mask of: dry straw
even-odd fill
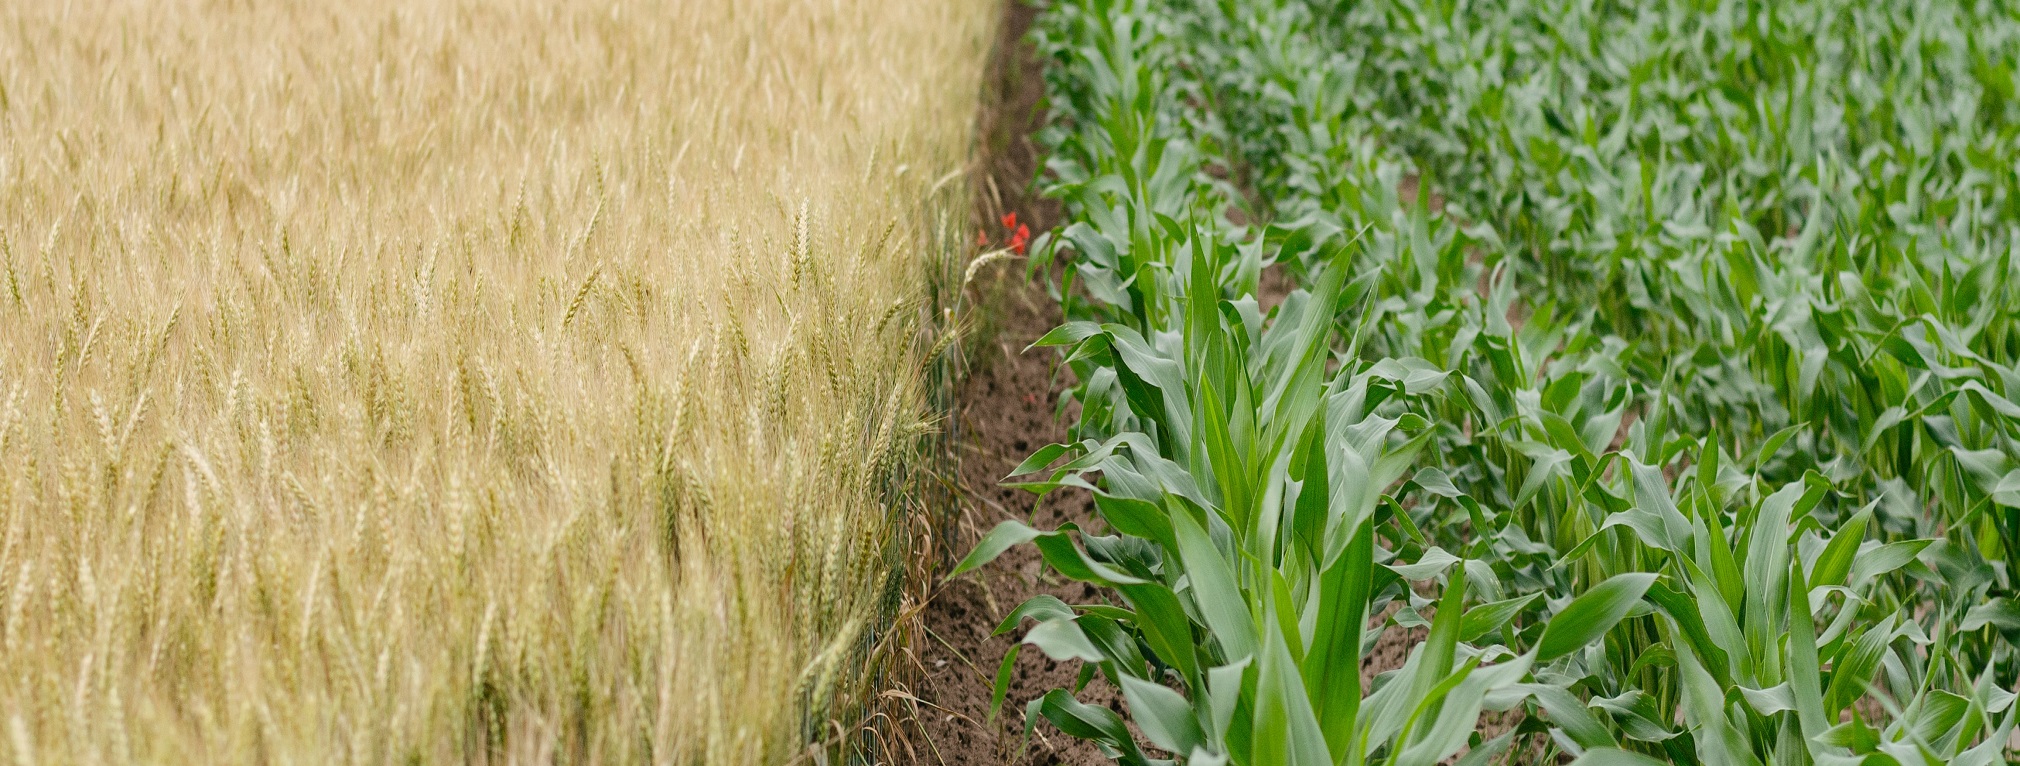
[[[932,184],[963,163],[992,9],[979,0],[586,2],[238,2],[81,0],[0,7],[0,676],[6,754],[19,763],[764,762],[789,757],[862,677],[863,646],[884,615],[908,464],[930,424],[917,374],[932,338],[930,279],[945,270],[938,211],[960,193]]]

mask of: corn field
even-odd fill
[[[1005,615],[998,632],[1021,631],[1022,649],[1081,666],[1078,683],[1031,699],[1003,699],[1015,652],[999,673],[996,704],[1130,764],[1995,764],[2013,759],[2020,547],[2020,100],[2020,12],[2001,2],[1449,0],[1054,0],[1034,37],[1047,63],[1046,194],[1065,205],[1067,223],[1032,240],[1030,269],[1063,305],[1067,321],[1040,341],[1071,374],[1072,440],[1036,449],[1011,481],[1035,493],[1092,492],[1099,518],[1048,530],[1009,520],[982,538],[957,575],[1028,543],[1055,577],[1101,586],[1091,604],[1039,596]],[[1407,662],[1362,683],[1363,656],[1415,630]],[[1080,701],[1093,682],[1120,689],[1122,710]]]

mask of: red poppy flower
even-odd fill
[[[1002,217],[1001,222],[1005,229],[1014,229],[1018,227],[1016,214],[1013,210]]]
[[[1030,232],[1028,226],[1019,225],[1011,239],[1009,248],[1019,255],[1025,255],[1027,244],[1030,238]]]

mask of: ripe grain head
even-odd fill
[[[931,184],[963,162],[989,12],[984,2],[393,2],[269,4],[91,1],[0,9],[0,596],[0,708],[18,712],[9,741],[45,762],[544,761],[565,752],[604,762],[773,760],[796,746],[852,664],[881,603],[904,460],[924,430],[918,385],[927,270],[940,268]]]

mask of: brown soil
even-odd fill
[[[1021,630],[997,638],[989,635],[1004,614],[1030,597],[1048,593],[1074,604],[1100,600],[1092,586],[1062,581],[1043,570],[1034,549],[1021,545],[978,572],[945,584],[924,612],[926,639],[919,648],[924,674],[915,693],[930,706],[921,710],[919,724],[929,745],[918,762],[942,764],[1103,764],[1108,762],[1093,745],[1064,736],[1043,722],[1019,758],[1023,704],[1052,689],[1072,687],[1078,663],[1055,663],[1036,651],[1021,652],[1002,712],[992,725],[987,719],[994,673]],[[1084,493],[1057,493],[1039,502],[1030,494],[997,485],[1029,451],[1066,438],[1065,427],[1052,415],[1064,381],[1054,382],[1050,350],[1019,351],[1057,321],[1057,308],[1035,289],[1014,290],[1002,313],[998,339],[987,351],[996,354],[963,384],[960,415],[967,430],[959,472],[966,494],[957,549],[964,551],[988,528],[1007,518],[1023,519],[1041,528],[1053,528],[1068,521],[1086,522],[1092,515],[1091,501]],[[1122,707],[1112,689],[1091,687],[1080,695],[1082,702]]]
[[[911,756],[921,764],[1103,764],[1109,762],[1093,745],[1072,739],[1042,724],[1021,752],[1023,704],[1049,690],[1073,685],[1078,667],[1051,661],[1036,651],[1021,654],[1003,710],[993,723],[988,720],[994,673],[1021,630],[1000,638],[989,635],[1002,616],[1024,600],[1045,592],[1076,604],[1096,600],[1093,588],[1061,581],[1041,571],[1036,553],[1025,547],[1011,551],[981,571],[941,585],[923,611],[925,639],[914,642],[920,675],[912,692],[919,701],[909,727],[919,735]],[[986,307],[967,349],[971,372],[960,385],[955,419],[962,504],[950,540],[957,555],[968,550],[985,530],[1002,520],[1015,517],[1045,529],[1092,517],[1090,497],[1058,493],[1039,503],[1032,494],[1000,487],[1000,482],[1031,450],[1066,439],[1066,429],[1053,413],[1068,381],[1054,371],[1050,350],[1022,350],[1060,321],[1058,305],[1023,277],[1022,263],[1012,261],[979,276],[974,297]],[[1057,203],[1037,198],[1031,187],[1043,155],[1031,136],[1044,121],[1042,64],[1025,38],[1037,10],[1012,0],[1006,5],[978,122],[975,224],[986,235],[998,234],[1004,213],[1014,213],[1035,231],[1045,231],[1058,220]],[[1084,702],[1122,707],[1113,689],[1091,687],[1080,695]]]

